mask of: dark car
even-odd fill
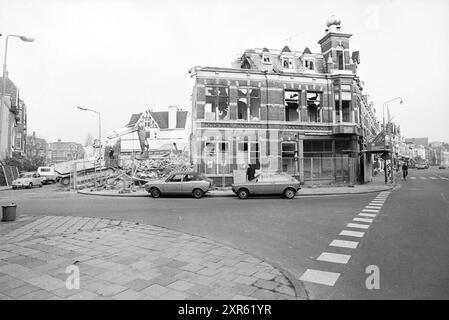
[[[150,193],[153,198],[158,198],[162,195],[192,195],[196,198],[200,198],[212,188],[212,180],[196,172],[177,172],[171,174],[166,178],[158,180],[150,181],[145,184],[145,189]]]
[[[440,169],[446,169],[448,168],[444,165],[440,165],[439,168]]]

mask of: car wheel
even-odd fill
[[[287,188],[284,192],[284,196],[288,199],[293,199],[295,197],[296,193],[295,189],[291,188]]]
[[[237,193],[239,198],[242,199],[247,199],[249,196],[249,192],[248,190],[243,188],[244,189],[239,189]]]
[[[28,188],[30,189],[34,186],[33,185],[30,181]]]
[[[14,190],[18,188],[16,186],[12,186],[13,191]]]
[[[194,189],[192,193],[194,198],[198,199],[202,198],[204,194],[203,190],[199,189]]]
[[[161,193],[159,189],[157,188],[152,188],[150,191],[151,196],[154,198],[159,198],[161,195]]]
[[[40,189],[43,185],[41,182],[39,185]]]

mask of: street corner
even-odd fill
[[[139,299],[176,300],[199,299],[257,299],[290,300],[298,299],[295,286],[281,270],[262,260],[241,251],[204,238],[154,226],[123,221],[91,218],[45,216],[41,217],[22,216],[17,219],[15,228],[7,230],[2,228],[0,251],[0,295],[6,299]]]

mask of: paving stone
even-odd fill
[[[152,282],[141,278],[137,278],[125,284],[124,285],[124,286],[136,291],[140,291],[148,287],[153,284]]]
[[[43,300],[49,297],[55,295],[50,292],[46,290],[40,289],[39,290],[29,293],[18,298],[16,299],[21,300]]]
[[[168,292],[170,290],[165,287],[158,284],[154,284],[141,291],[141,293],[157,298],[158,298],[163,294]]]
[[[40,290],[40,288],[36,286],[30,285],[25,285],[16,288],[4,291],[2,286],[2,292],[8,296],[12,298],[16,299],[27,294]]]
[[[67,298],[70,300],[90,300],[94,299],[99,296],[98,295],[92,292],[84,290],[81,290],[81,291]]]
[[[156,277],[150,280],[149,281],[154,284],[158,284],[162,286],[167,286],[177,280],[176,278],[167,276],[166,275],[163,275]]]
[[[294,297],[296,297],[295,290],[292,288],[288,286],[284,285],[281,285],[276,288],[275,287],[275,292],[276,291],[280,293]]]
[[[248,285],[250,285],[257,281],[257,278],[241,275],[239,276],[233,280],[233,282],[240,283]]]
[[[143,295],[140,293],[134,290],[130,289],[128,289],[112,297],[113,299],[122,300],[136,300],[140,299]]]
[[[280,284],[273,281],[269,281],[261,279],[258,279],[254,284],[254,286],[258,287],[263,289],[272,290],[278,286]]]
[[[204,268],[204,267],[198,264],[196,264],[190,263],[180,267],[180,269],[187,271],[195,272]]]
[[[169,291],[163,294],[159,297],[159,299],[166,300],[184,300],[190,295],[185,293],[173,290],[169,290]]]
[[[273,273],[262,271],[260,271],[256,273],[255,272],[254,277],[259,278],[265,280],[271,280],[275,279],[276,275],[272,274]]]
[[[174,289],[180,291],[186,291],[186,290],[195,286],[195,284],[182,280],[178,280],[168,285],[168,288]]]
[[[275,300],[277,296],[276,294],[271,291],[264,289],[257,289],[253,294],[252,292],[251,297],[261,300]]]
[[[127,288],[123,286],[114,284],[111,284],[96,291],[97,294],[105,296],[113,296],[123,291],[127,290]]]
[[[231,300],[256,300],[258,299],[248,296],[240,295],[236,295],[232,297]]]
[[[5,281],[1,283],[1,290],[2,292],[8,290],[17,288],[22,286],[27,285],[27,283],[23,281],[16,278],[12,278],[11,280]]]

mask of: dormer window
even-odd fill
[[[271,64],[271,57],[268,53],[264,53],[262,56],[262,63],[267,64]]]
[[[282,60],[282,65],[284,69],[293,69],[293,58],[289,57],[283,57]]]
[[[309,70],[313,70],[311,71],[315,70],[314,67],[314,61],[312,60],[305,60],[304,63],[304,67]]]

